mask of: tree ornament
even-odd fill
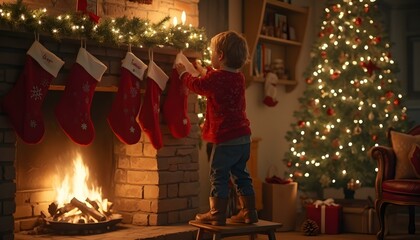
[[[338,138],[334,139],[331,143],[332,147],[337,148],[340,146],[340,140]]]
[[[355,80],[353,85],[355,88],[359,88],[360,86],[360,81],[356,80]]]
[[[381,42],[381,37],[374,37],[372,41],[374,44],[377,44]]]
[[[394,105],[398,106],[400,103],[400,101],[397,97],[393,102]]]
[[[361,39],[358,37],[357,37],[354,39],[355,43],[360,44],[361,43]]]
[[[303,223],[301,227],[302,232],[307,236],[316,236],[318,235],[320,231],[319,227],[315,221],[310,219],[306,219]]]
[[[371,111],[368,115],[368,118],[371,122],[375,117],[373,111],[372,113]]]
[[[313,80],[313,78],[309,77],[310,78],[306,78],[306,83],[308,84],[312,84]]]
[[[380,68],[375,65],[370,59],[369,62],[366,63],[364,62],[361,63],[362,68],[366,69],[367,73],[368,71],[369,76],[372,76],[373,72],[377,70],[380,70]]]
[[[375,141],[377,140],[377,135],[373,134],[375,135],[372,135],[372,140]]]
[[[288,162],[287,163],[287,167],[290,167],[288,168],[292,167],[292,162],[290,161]]]
[[[333,108],[328,108],[327,111],[327,115],[331,116],[335,115],[335,112]]]
[[[301,128],[305,127],[305,121],[301,120],[299,121],[298,122],[298,126]]]
[[[332,7],[334,12],[340,12],[341,10],[339,6],[337,5],[333,5]]]
[[[394,95],[394,93],[390,90],[391,91],[387,91],[385,95],[385,96],[387,99],[391,99]]]
[[[347,55],[343,52],[341,52],[339,57],[339,61],[340,63],[344,63],[347,59]]]
[[[295,171],[293,174],[294,177],[299,178],[303,176],[302,172],[298,171]]]
[[[330,80],[334,80],[337,79],[340,75],[340,73],[338,72],[333,72],[335,73],[331,74],[330,78],[332,79]]]
[[[362,19],[359,17],[357,17],[354,21],[354,23],[358,26],[360,26],[362,23]]]
[[[326,51],[322,51],[321,53],[321,57],[324,59],[326,59],[327,55]]]
[[[362,130],[360,126],[358,124],[354,129],[354,131],[353,131],[355,135],[357,135],[361,134]]]
[[[369,12],[369,7],[367,6],[365,7],[364,8],[364,12],[367,13]]]

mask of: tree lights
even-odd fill
[[[403,99],[400,88],[400,84],[393,74],[397,71],[396,63],[391,59],[390,46],[379,22],[379,11],[374,0],[329,0],[325,9],[324,16],[318,39],[313,46],[311,54],[311,61],[305,73],[307,88],[299,101],[302,107],[293,114],[298,120],[291,125],[292,130],[287,133],[286,138],[290,143],[289,151],[285,155],[284,161],[288,169],[287,175],[299,182],[301,189],[319,191],[326,187],[346,188],[350,182],[353,190],[358,186],[373,186],[376,173],[376,163],[369,158],[367,152],[373,146],[387,144],[387,128],[394,127],[401,129],[407,129],[409,125],[406,114],[406,108],[402,105]]]

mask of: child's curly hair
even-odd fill
[[[212,50],[218,52],[223,52],[224,56],[224,65],[230,68],[238,69],[242,68],[249,59],[249,54],[248,45],[246,39],[241,35],[234,31],[226,31],[218,34],[211,39]]]

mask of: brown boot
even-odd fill
[[[231,217],[231,221],[237,223],[243,223],[250,224],[258,222],[258,216],[255,205],[255,197],[256,196],[253,195],[249,196],[239,196],[239,201],[241,208],[240,212],[238,214]]]
[[[210,211],[206,213],[196,215],[195,220],[202,223],[208,223],[214,225],[226,225],[226,212],[228,201],[228,199],[224,199],[213,197],[209,197],[210,209]]]

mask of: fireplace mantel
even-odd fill
[[[193,126],[190,136],[182,139],[176,139],[172,137],[165,123],[161,122],[162,135],[164,146],[159,150],[154,149],[144,133],[139,143],[132,145],[124,145],[114,137],[113,155],[114,159],[114,176],[109,176],[112,180],[115,194],[113,201],[118,210],[124,214],[124,222],[139,225],[165,225],[186,222],[198,212],[198,193],[199,189],[198,166],[198,144],[199,134],[198,119],[195,112],[196,100],[192,95],[188,100],[188,114]],[[0,107],[0,174],[0,187],[2,191],[0,195],[0,203],[3,207],[0,217],[0,225],[13,236],[13,231],[26,230],[23,226],[27,227],[36,222],[40,210],[47,212],[48,205],[40,192],[16,193],[16,161],[18,140],[8,118]],[[34,41],[34,35],[30,33],[0,29],[0,100],[14,85],[22,71],[25,61],[26,53]],[[99,46],[95,43],[87,42],[87,50],[105,64],[108,68],[101,81],[96,87],[96,91],[101,92],[111,97],[118,90],[121,62],[127,51],[127,46],[116,47],[103,45]],[[41,35],[39,39],[41,44],[61,58],[65,63],[50,88],[56,96],[64,89],[67,76],[76,58],[78,50],[81,45],[78,39],[63,39],[59,41],[48,36]],[[154,62],[169,75],[177,53],[176,49],[166,47],[154,49]],[[132,52],[147,64],[148,60],[148,49],[132,47]],[[185,55],[191,59],[201,57],[199,53],[185,51]],[[166,100],[163,94],[162,101]]]

